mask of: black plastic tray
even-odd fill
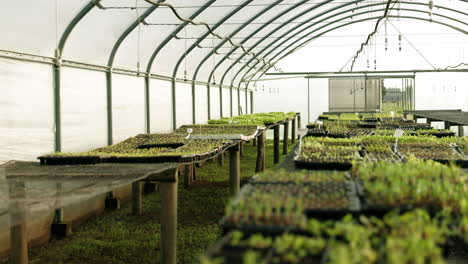
[[[256,234],[268,235],[275,236],[280,235],[292,230],[292,229],[294,229],[289,226],[277,226],[273,225],[267,226],[261,226],[245,224],[235,225],[236,224],[227,223],[225,218],[223,216],[223,218],[220,222],[219,226],[220,225],[223,234],[226,234],[231,231],[237,230],[241,231],[245,234],[249,235]]]
[[[342,163],[338,162],[325,162],[327,163],[321,162],[312,162],[297,160],[294,161],[296,168],[300,169],[317,170],[330,170],[347,171],[351,169],[352,167],[352,163],[350,162],[346,162]]]
[[[98,156],[42,156],[37,158],[40,160],[40,165],[92,165],[96,164],[101,163],[101,158]]]

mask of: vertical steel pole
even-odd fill
[[[107,85],[106,86],[106,92],[107,112],[107,135],[108,145],[112,145],[113,143],[113,119],[112,108],[113,110],[112,101],[112,69],[108,69],[110,70],[106,72]]]
[[[239,145],[238,145],[231,147],[229,151],[230,155],[230,192],[232,196],[234,196],[239,192],[240,186],[240,158]]]
[[[274,164],[278,164],[280,160],[280,134],[280,129],[279,125],[275,125],[273,129],[274,129]]]
[[[141,215],[142,213],[142,183],[139,181],[132,183],[132,214],[135,215]]]
[[[308,93],[307,99],[308,115],[308,124],[312,123],[311,122],[310,115],[311,115],[310,110],[310,80],[311,79],[307,78],[307,92],[308,90],[307,95]]]
[[[175,176],[175,182],[160,182],[161,201],[161,237],[160,243],[161,251],[161,263],[168,264],[176,264],[176,252],[177,230],[177,199],[178,193],[177,184],[178,186],[177,172],[174,172]]]
[[[151,127],[150,108],[150,73],[147,73],[147,75],[145,78],[145,107],[146,125],[146,133],[149,134],[151,133]]]
[[[192,124],[196,124],[196,87],[194,79],[192,82]]]

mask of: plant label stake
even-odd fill
[[[323,123],[322,121],[318,120],[317,123],[319,126],[319,128],[320,130]]]
[[[393,122],[395,114],[393,111],[392,111],[390,111],[390,114]]]
[[[193,131],[193,129],[192,128],[188,128],[187,130],[188,136],[187,135],[186,139],[189,139],[191,135],[191,134]]]
[[[398,139],[403,136],[404,132],[402,129],[396,129],[394,135],[395,139],[396,137],[395,146],[395,150],[397,150]]]

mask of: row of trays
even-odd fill
[[[329,254],[329,247],[325,246],[319,253],[313,253],[309,252],[304,256],[299,257],[295,256],[296,260],[293,262],[286,256],[278,251],[273,247],[255,247],[240,245],[231,245],[230,241],[234,235],[234,233],[229,233],[222,237],[207,251],[206,256],[210,259],[223,258],[222,264],[234,264],[245,263],[246,254],[250,254],[254,253],[256,257],[255,263],[262,264],[287,263],[293,263],[316,264],[327,263]],[[247,235],[242,239],[245,241],[252,235]],[[279,236],[271,236],[272,241]],[[282,234],[286,236],[289,232]]]
[[[107,156],[109,157],[101,156],[44,156],[38,157],[41,165],[91,165],[103,163],[163,163],[167,162],[172,163],[189,163],[206,160],[214,157],[228,148],[232,144],[226,144],[223,146],[217,147],[211,151],[203,153],[190,155],[177,155],[155,156],[127,157]]]
[[[362,184],[359,180],[348,180],[341,182],[334,182],[335,185],[339,185],[346,190],[345,194],[339,199],[347,199],[346,206],[329,206],[327,209],[320,205],[318,209],[313,207],[305,208],[303,212],[304,216],[308,219],[315,219],[323,221],[332,220],[339,220],[348,215],[352,215],[357,218],[361,215],[370,216],[381,218],[385,215],[393,211],[397,211],[403,213],[416,209],[424,209],[431,215],[435,215],[443,210],[443,208],[427,205],[401,204],[398,206],[392,206],[381,203],[374,203],[368,196]],[[312,236],[311,232],[293,225],[281,224],[273,224],[272,221],[268,224],[248,223],[242,222],[234,223],[225,216],[220,220],[220,225],[223,235],[235,230],[243,231],[243,233],[248,234],[278,235],[288,232],[299,235]],[[253,187],[258,186],[260,183],[251,182],[245,186]],[[246,192],[241,192],[234,202],[234,203],[242,199],[241,195],[246,195]],[[262,184],[280,184],[272,182],[263,182]],[[293,185],[293,183],[280,183],[287,185]],[[243,198],[248,200],[248,197]]]
[[[355,152],[355,160],[331,161],[318,160],[314,161],[305,161],[300,158],[301,148],[299,144],[299,150],[294,157],[294,161],[296,169],[319,170],[327,170],[346,171],[350,170],[353,166],[353,161],[361,161],[363,160],[371,162],[385,161],[396,162],[403,162],[407,160],[407,157],[403,154],[397,151],[393,151],[390,155],[385,156],[386,154],[369,153],[365,150],[364,146],[362,150]],[[460,148],[455,145],[451,145],[447,147],[456,154],[461,159],[448,159],[432,158],[428,159],[444,164],[448,164],[452,163],[462,168],[468,168],[468,157]],[[437,149],[434,149],[434,153],[437,154]]]

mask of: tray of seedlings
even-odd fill
[[[167,162],[188,163],[212,157],[221,151],[225,143],[223,140],[187,140],[184,135],[176,134],[145,134],[130,138],[119,143],[87,152],[75,153],[55,153],[39,157],[42,165],[59,165],[82,164],[111,163],[160,163]],[[97,161],[94,163],[88,163],[90,157]],[[78,160],[74,157],[81,157]]]
[[[326,137],[328,135],[328,131],[324,130],[326,129],[318,128],[310,128],[312,129],[308,129],[306,136],[317,137]]]
[[[222,263],[226,264],[249,263],[269,263],[272,255],[272,250],[275,237],[273,236],[264,236],[261,234],[245,234],[240,231],[232,231],[225,235],[209,248],[205,255],[201,257],[201,264],[216,263],[220,264]]]
[[[325,219],[337,219],[349,214],[354,214],[360,211],[360,202],[357,193],[357,189],[354,182],[343,173],[331,171],[314,172],[308,171],[289,172],[282,170],[276,171],[268,171],[262,174],[256,175],[249,183],[264,192],[282,196],[289,197],[297,197],[301,205],[306,216],[311,217]]]
[[[326,240],[322,238],[314,238],[298,235],[285,233],[277,236],[265,236],[261,234],[246,234],[239,231],[233,231],[228,234],[211,247],[201,259],[201,264],[216,263],[220,264],[257,263],[279,264],[277,263],[294,264],[306,263],[309,264],[318,264],[322,263],[323,255],[326,249]]]
[[[186,125],[182,126],[174,132],[177,133],[188,135],[187,139],[204,139],[227,140],[241,140],[248,141],[254,139],[262,128],[258,126],[254,125],[240,125],[233,124],[229,125]]]
[[[458,203],[460,195],[464,193],[467,187],[466,178],[463,174],[462,170],[457,167],[444,165],[433,161],[424,161],[412,159],[405,163],[401,163],[379,162],[375,164],[364,163],[353,169],[353,177],[355,178],[359,195],[361,199],[362,213],[381,217],[393,210],[404,212],[419,208],[423,209],[431,214],[435,214],[443,209],[452,206],[453,203]]]
[[[232,230],[240,230],[247,234],[258,233],[273,235],[277,235],[292,230],[298,231],[305,230],[307,223],[307,219],[303,211],[302,204],[294,197],[284,197],[288,191],[288,186],[282,185],[273,186],[272,184],[265,184],[263,185],[245,185],[236,199],[227,205],[225,215],[220,224],[224,234]],[[284,192],[281,194],[265,192],[272,189]],[[278,195],[282,195],[283,199],[278,199]]]
[[[339,139],[329,138],[303,137],[300,142],[298,150],[294,158],[296,168],[316,170],[347,170],[351,169],[353,163],[361,158],[359,152],[361,148],[359,139]]]
[[[255,125],[263,127],[267,127],[277,125],[282,123],[288,120],[295,118],[297,114],[294,112],[285,113],[279,112],[272,112],[270,113],[261,113],[244,115],[231,117],[226,117],[219,119],[208,120],[208,124],[218,125],[221,124],[226,124],[247,125]]]
[[[456,144],[452,144],[448,143],[450,140],[445,140],[439,139],[433,136],[408,136],[400,138],[400,139],[396,148],[400,156],[406,159],[413,157],[424,160],[433,160],[445,164],[450,163],[454,163],[464,168],[468,167],[468,160],[456,149]]]
[[[423,129],[419,130],[415,130],[407,133],[408,135],[413,136],[434,136],[439,138],[444,137],[454,137],[455,135],[455,133],[447,129]]]
[[[377,127],[378,123],[376,122],[364,121],[366,122],[361,122],[357,123],[357,126],[360,128],[375,129]]]
[[[401,162],[401,158],[394,151],[392,146],[395,142],[395,137],[391,136],[383,136],[376,135],[372,136],[364,137],[361,140],[363,147],[361,154],[363,157],[364,161],[372,162],[374,163],[380,161]]]

